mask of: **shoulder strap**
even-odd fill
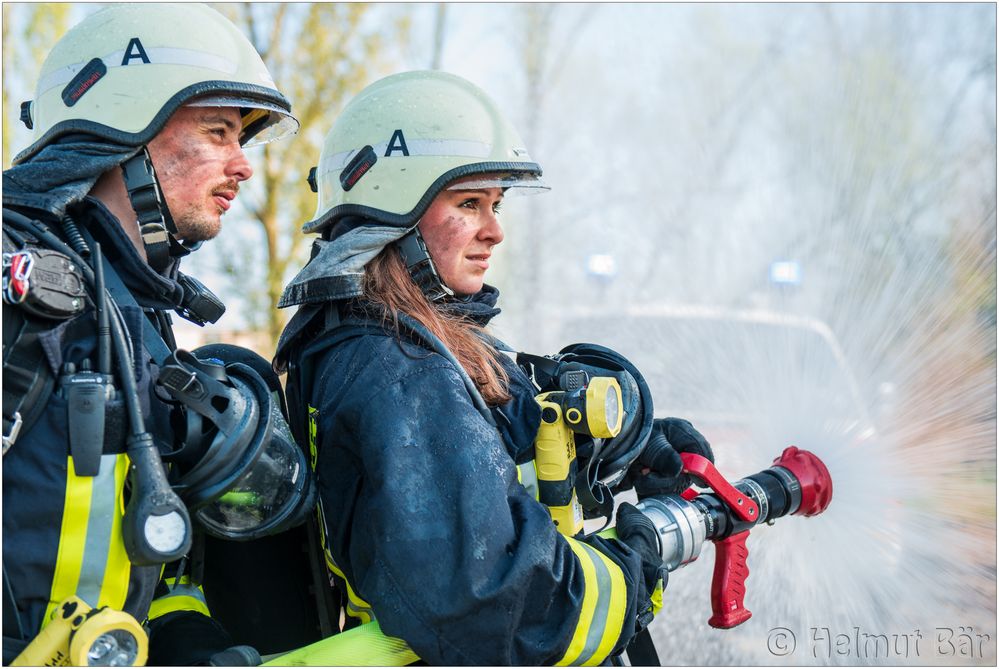
[[[142,341],[144,347],[157,365],[162,366],[172,352],[160,333],[153,325],[149,318],[141,318],[143,331]],[[119,304],[141,309],[135,299],[113,267],[105,254],[102,260],[106,288],[115,302]]]
[[[662,666],[657,651],[648,628],[649,627],[645,627],[632,638],[626,650],[630,664],[634,667],[641,666]]]
[[[16,441],[20,432],[28,430],[45,410],[48,398],[55,388],[55,376],[49,366],[37,336],[45,329],[18,310],[4,305],[4,327],[2,403],[3,422],[2,453],[6,452]],[[11,335],[11,342],[6,341]]]
[[[372,325],[362,324],[342,324],[339,311],[339,303],[332,302],[321,306],[306,305],[302,307],[289,324],[288,329],[294,328],[294,334],[286,338],[283,333],[277,359],[282,366],[287,365],[288,375],[286,390],[289,407],[289,419],[293,435],[300,444],[308,444],[308,411],[318,358],[331,347],[350,338],[381,331]],[[312,328],[321,328],[319,336],[297,354],[291,350],[297,337]]]

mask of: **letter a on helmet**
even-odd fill
[[[21,163],[66,134],[84,133],[130,146],[144,145],[158,133],[175,110],[183,105],[240,107],[243,118],[242,144],[270,141],[297,131],[298,122],[290,113],[290,104],[276,87],[262,59],[247,39],[228,19],[206,5],[182,3],[172,4],[132,3],[111,6],[93,13],[73,28],[53,47],[43,64],[27,121],[34,131],[33,143],[13,161]]]

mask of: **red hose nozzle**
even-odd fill
[[[793,515],[813,516],[822,513],[829,505],[832,499],[833,487],[832,480],[828,470],[822,461],[812,453],[790,445],[773,461],[773,465],[780,466],[791,472],[799,481],[801,488],[801,503],[797,511]]]

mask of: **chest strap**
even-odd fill
[[[133,307],[145,312],[138,304],[135,299],[113,267],[105,255],[102,259],[106,288],[115,302],[120,305]],[[144,316],[142,320],[142,338],[143,346],[157,365],[162,366],[164,362],[172,353],[160,333],[153,325],[149,318]]]
[[[27,431],[45,410],[48,398],[54,390],[55,377],[50,369],[38,338],[45,329],[13,308],[4,305],[4,327],[2,405],[3,422],[2,429],[2,451],[4,455],[16,441],[21,431]]]

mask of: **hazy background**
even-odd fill
[[[217,5],[250,33],[304,123],[300,137],[247,152],[258,174],[243,190],[220,238],[198,253],[185,268],[215,289],[230,307],[220,324],[201,330],[180,326],[186,346],[220,338],[245,343],[268,357],[285,317],[271,307],[282,286],[306,258],[309,240],[295,231],[316,207],[304,179],[339,108],[367,83],[396,71],[437,67],[471,79],[492,95],[518,127],[553,190],[537,197],[511,198],[503,206],[507,240],[498,250],[489,279],[503,294],[496,332],[517,349],[548,353],[572,341],[594,340],[613,345],[635,361],[656,389],[657,415],[688,415],[716,446],[719,469],[733,480],[763,468],[789,443],[812,450],[827,462],[835,483],[834,503],[822,517],[790,518],[752,532],[747,602],[755,617],[734,631],[707,627],[713,549],[673,576],[653,632],[665,664],[996,664],[996,8],[994,4],[711,4],[477,4]],[[16,118],[48,47],[65,28],[101,6],[4,4],[4,167],[31,139]],[[775,284],[769,272],[774,261],[796,262],[797,282]]]

